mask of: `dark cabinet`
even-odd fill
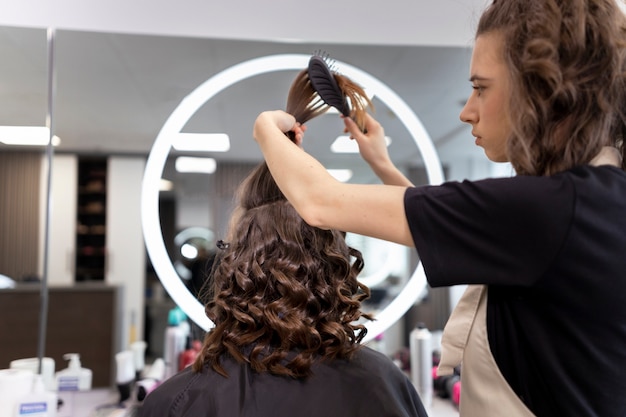
[[[106,158],[80,158],[78,162],[78,184],[76,241],[75,276],[75,281],[104,281],[106,269],[106,194],[107,162]]]
[[[93,282],[68,286],[54,286],[49,288],[49,299],[45,343],[45,356],[54,359],[56,372],[67,367],[67,362],[62,358],[65,353],[79,353],[83,367],[91,369],[93,373],[93,388],[114,386],[115,380],[115,353],[120,351],[119,333],[120,329],[120,287]],[[8,368],[11,361],[24,358],[37,357],[39,316],[41,299],[40,295],[41,289],[39,284],[19,284],[13,289],[0,290],[0,349],[0,368]]]

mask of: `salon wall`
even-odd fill
[[[107,216],[107,260],[106,283],[113,285],[119,285],[123,290],[122,315],[120,341],[122,349],[130,345],[132,337],[141,339],[144,327],[145,282],[146,260],[144,243],[141,225],[141,185],[145,164],[145,157],[110,157],[108,165]]]
[[[40,205],[40,197],[41,163],[42,157],[40,152],[0,152],[0,249],[0,273],[10,277],[30,278],[41,277],[37,265],[40,258],[39,231],[41,226],[39,209]]]
[[[104,284],[122,288],[119,292],[120,310],[117,319],[117,328],[120,333],[118,348],[128,346],[132,325],[137,336],[143,334],[144,312],[144,288],[146,265],[146,257],[141,224],[141,212],[140,207],[141,185],[146,157],[110,156],[108,163],[107,194],[107,229],[106,244],[107,258]],[[67,154],[54,155],[51,188],[52,196],[51,200],[50,239],[48,267],[48,285],[53,286],[74,286],[76,245],[77,177],[77,155]],[[39,231],[42,235],[45,231],[42,226]],[[42,188],[46,188],[47,184],[41,184]]]
[[[73,154],[54,155],[51,171],[51,189],[52,197],[50,201],[51,206],[50,211],[52,217],[49,223],[50,232],[49,241],[50,256],[48,258],[48,278],[51,285],[70,286],[74,284],[74,273],[77,207],[77,171],[78,165],[77,156]],[[41,189],[46,190],[47,184],[42,182]],[[42,235],[46,234],[42,229]],[[41,271],[45,270],[42,265]]]

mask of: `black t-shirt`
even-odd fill
[[[188,368],[171,377],[146,397],[139,413],[143,417],[238,417],[321,417],[428,417],[416,391],[407,376],[385,355],[363,346],[350,361],[342,360],[314,364],[312,377],[300,380],[263,373],[254,373],[248,365],[238,363],[231,358],[224,358],[222,364],[229,375],[227,379],[208,368],[197,374]]]
[[[437,186],[410,188],[405,195],[405,208],[410,229],[430,285],[488,284],[487,327],[490,349],[505,379],[534,414],[541,416],[626,416],[626,172],[611,166],[582,166],[548,177],[524,176],[468,182],[452,182]]]

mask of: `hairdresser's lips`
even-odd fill
[[[480,146],[481,138],[481,137],[473,132],[472,131],[472,136],[476,137],[475,138],[475,145]]]

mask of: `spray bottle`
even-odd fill
[[[411,379],[425,407],[430,408],[432,401],[433,392],[432,359],[432,336],[430,332],[423,323],[418,323],[415,329],[410,332],[410,357]]]
[[[165,365],[164,376],[164,380],[169,378],[175,374],[178,370],[179,358],[185,347],[186,338],[187,334],[186,329],[180,326],[181,321],[181,317],[177,309],[173,309],[169,311],[168,320],[168,325],[165,332],[164,351],[164,358],[163,358]]]
[[[201,349],[202,345],[200,341],[191,339],[191,336],[187,335],[186,341],[185,350],[180,354],[178,366],[178,371],[181,371],[194,363]]]

